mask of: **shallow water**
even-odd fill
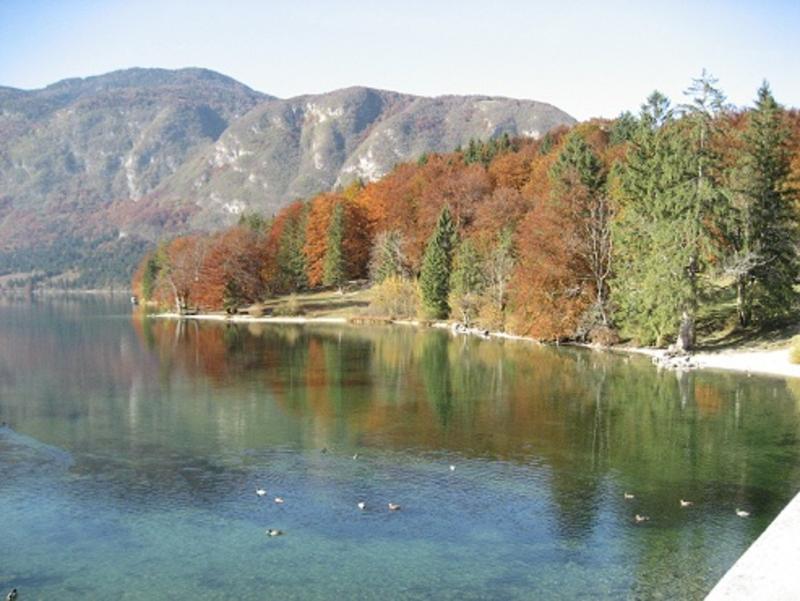
[[[0,592],[17,585],[28,599],[621,599],[700,599],[800,487],[800,386],[782,380],[716,372],[686,374],[659,373],[644,359],[569,349],[547,349],[520,342],[483,341],[405,327],[363,328],[182,323],[134,317],[124,301],[47,299],[30,302],[0,300],[0,418],[11,426],[0,430]],[[266,537],[268,526],[286,531],[285,537]],[[749,520],[736,517],[736,506],[753,511]],[[636,512],[652,517],[643,525],[633,523]],[[257,498],[255,488],[266,487],[269,498]],[[403,505],[400,512],[387,511],[389,501]],[[696,502],[681,510],[680,497]]]

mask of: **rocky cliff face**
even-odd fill
[[[90,78],[66,80],[33,92],[0,87],[0,277],[37,270],[70,274],[86,285],[125,280],[138,253],[161,234],[213,228],[235,221],[242,212],[272,213],[288,202],[358,179],[377,179],[398,163],[431,151],[449,151],[473,138],[484,139],[503,134],[538,136],[556,126],[574,122],[570,115],[541,102],[475,96],[426,98],[360,87],[284,100],[258,93],[223,75],[202,69],[133,69]]]

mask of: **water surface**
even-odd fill
[[[622,599],[700,599],[800,487],[800,385],[777,379],[719,372],[659,373],[643,358],[460,337],[402,327],[363,328],[259,325],[242,326],[143,319],[122,301],[98,299],[48,299],[31,302],[0,300],[0,418],[11,426],[0,431],[0,590],[18,586],[27,599]],[[737,506],[752,511],[750,520],[735,517]],[[271,539],[264,532],[269,526],[287,532]],[[633,523],[636,512],[652,517],[643,525]],[[679,498],[693,499],[695,506],[681,510]],[[389,501],[403,505],[399,513],[386,510]],[[255,496],[257,486],[268,489],[268,499]],[[270,500],[279,495],[287,501],[280,507]]]

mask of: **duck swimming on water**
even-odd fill
[[[17,588],[13,588],[7,595],[6,597],[6,601],[16,601],[18,597],[18,593]]]
[[[397,511],[401,509],[401,507],[399,504],[391,503],[392,502],[388,503],[388,507],[390,511]]]
[[[624,492],[623,495],[625,500],[631,500],[635,498],[635,495],[631,493],[627,492]]]
[[[693,502],[688,500],[680,499],[680,507],[685,508],[693,505],[694,504]]]
[[[255,490],[257,497],[263,497],[265,496],[267,492],[265,489],[259,488]]]
[[[650,520],[650,518],[651,517],[638,514],[636,514],[634,518],[635,522],[638,523],[642,523]]]
[[[267,529],[266,533],[268,536],[273,537],[280,536],[284,534],[284,532],[278,529],[274,529],[270,528],[271,529]]]
[[[738,517],[745,518],[750,516],[750,512],[737,508],[736,510],[736,514]]]

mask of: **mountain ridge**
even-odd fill
[[[78,283],[95,285],[114,280],[124,281],[132,265],[118,256],[136,253],[162,236],[194,230],[211,230],[228,224],[244,212],[273,213],[288,202],[345,184],[355,178],[376,179],[400,162],[411,160],[424,153],[449,151],[473,138],[485,139],[502,135],[538,137],[553,127],[572,124],[576,120],[549,103],[485,95],[425,97],[364,86],[352,86],[319,94],[306,94],[284,99],[256,91],[228,76],[206,69],[192,67],[180,70],[136,68],[83,78],[65,79],[34,91],[0,86],[0,264],[0,275],[41,269],[55,273],[79,270]],[[107,259],[100,271],[91,266],[100,254]]]

